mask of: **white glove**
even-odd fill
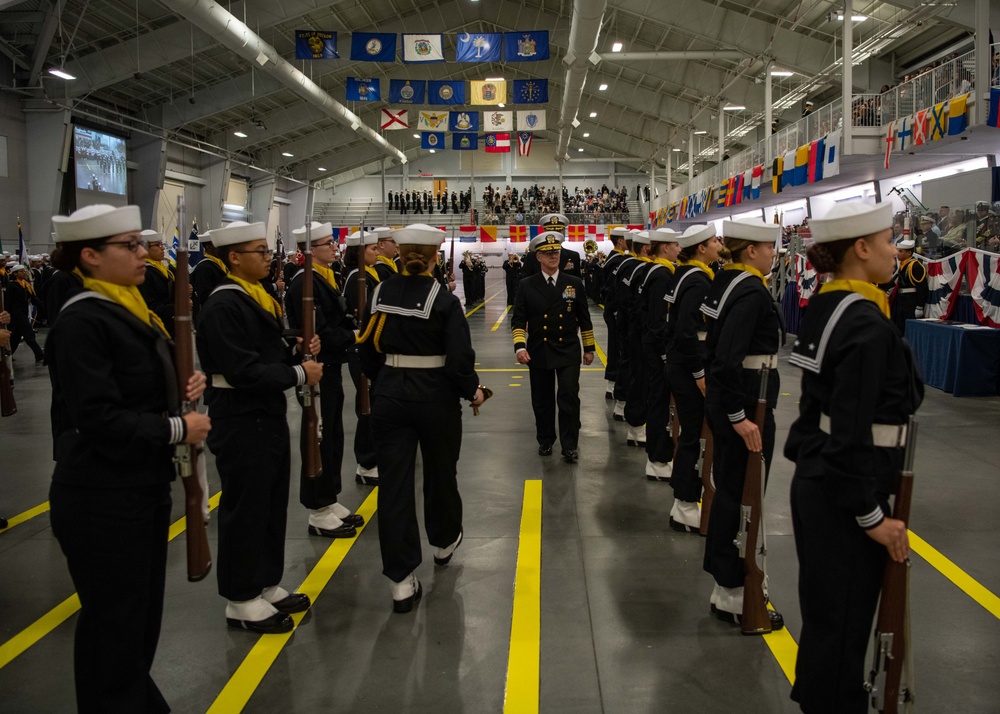
[[[915,308],[915,317],[918,318],[923,318],[924,316],[924,308],[922,307],[919,307]]]

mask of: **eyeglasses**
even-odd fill
[[[99,247],[114,245],[121,245],[126,247],[131,253],[136,253],[143,244],[142,240],[133,239],[126,241],[109,241],[102,243]]]
[[[161,248],[165,245],[163,241],[152,241],[147,243],[146,242],[146,247],[149,248],[158,247],[156,248]]]
[[[261,249],[249,250],[239,250],[229,251],[240,254],[244,254],[248,253],[257,254],[263,256],[268,256],[272,255],[276,252],[272,249],[260,248]]]
[[[333,240],[331,237],[331,239],[325,242],[321,243],[314,243],[312,244],[312,248],[320,248],[328,246],[333,244]]]

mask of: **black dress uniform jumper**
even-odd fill
[[[379,469],[378,524],[384,575],[399,583],[418,567],[422,560],[415,496],[415,462],[419,446],[423,465],[424,520],[430,545],[443,549],[456,541],[462,530],[462,503],[457,484],[457,468],[462,438],[461,399],[474,400],[479,384],[468,323],[458,300],[430,276],[399,275],[378,286],[366,311],[366,327],[360,346],[361,365],[373,377],[372,422],[379,436],[377,447]]]
[[[852,290],[859,289],[854,281],[832,281],[810,300],[790,361],[803,369],[799,416],[791,427],[784,454],[796,464],[791,491],[792,516],[799,567],[799,590],[802,624],[792,697],[806,713],[849,714],[867,712],[867,694],[861,687],[867,673],[865,659],[887,554],[886,548],[867,536],[865,529],[877,526],[890,511],[887,502],[903,460],[903,449],[875,445],[874,425],[903,425],[922,402],[923,389],[908,347],[877,305]],[[860,285],[867,295],[872,286]],[[851,289],[835,289],[844,283]],[[891,426],[878,429],[896,432]]]
[[[520,262],[512,262],[508,260],[503,265],[503,269],[505,273],[505,281],[507,300],[507,306],[513,306],[516,295],[518,283],[520,282],[521,265]]]
[[[636,256],[626,255],[613,273],[610,289],[614,294],[615,316],[618,347],[618,364],[614,392],[615,401],[625,402],[630,378],[630,347],[628,330],[632,320],[629,311],[629,286],[627,282],[633,273],[642,263]]]
[[[705,317],[700,308],[711,287],[712,279],[707,266],[697,261],[691,261],[676,268],[674,289],[666,295],[670,335],[666,353],[666,381],[669,392],[673,395],[681,431],[678,439],[671,482],[676,500],[693,503],[700,499],[702,486],[697,468],[700,450],[700,439],[705,413],[704,408],[705,400],[695,381],[705,376],[705,340],[707,332]]]
[[[348,369],[355,386],[355,413],[358,420],[353,447],[355,458],[358,465],[365,469],[373,469],[378,465],[371,423],[371,415],[362,414],[361,409],[359,384],[363,373],[358,352],[358,347],[354,345],[347,348]],[[357,282],[358,271],[355,267],[349,272],[344,284],[344,294],[350,314],[360,319]],[[375,269],[369,266],[365,270],[366,308],[370,303],[372,294],[379,281]],[[372,375],[365,375],[370,379]]]
[[[398,267],[395,261],[381,255],[377,257],[377,263],[373,266],[378,276],[380,283],[398,274]]]
[[[780,388],[776,354],[783,341],[783,325],[779,310],[759,274],[754,275],[737,264],[728,267],[717,275],[701,309],[708,318],[706,389],[706,412],[714,440],[713,474],[716,494],[712,505],[703,568],[715,577],[716,584],[728,588],[742,587],[745,579],[744,562],[733,542],[737,535],[740,510],[749,452],[732,425],[746,419],[753,420],[759,395],[761,364],[768,364],[767,404],[762,440],[766,480],[773,454],[775,438],[775,423],[773,414]]]
[[[68,301],[46,340],[53,395],[51,414],[56,464],[50,494],[52,529],[65,555],[82,605],[76,631],[74,662],[78,711],[86,713],[125,712],[168,712],[169,708],[150,675],[160,633],[171,504],[170,485],[174,477],[171,444],[184,440],[183,420],[166,415],[180,404],[168,339],[159,329],[150,327],[120,305],[89,290]]]
[[[174,275],[170,270],[161,264],[157,266],[147,261],[145,281],[138,288],[149,309],[155,313],[161,320],[171,336],[174,336]]]
[[[283,573],[285,536],[290,476],[290,443],[286,412],[286,390],[305,383],[305,373],[282,334],[283,325],[236,283],[227,280],[212,293],[208,304],[204,306],[198,320],[197,345],[201,365],[211,381],[205,396],[213,426],[206,443],[214,455],[222,484],[222,493],[219,509],[219,538],[216,568],[220,595],[231,601],[247,601],[260,595],[263,589],[279,584]]]
[[[675,266],[665,259],[655,259],[646,275],[640,298],[640,311],[645,328],[642,333],[641,353],[646,381],[646,451],[649,462],[670,463],[674,455],[674,446],[669,430],[669,406],[670,396],[665,379],[665,362],[667,322],[667,308],[666,295],[673,288]]]
[[[607,348],[606,353],[607,361],[604,379],[613,382],[617,381],[620,350],[616,318],[617,306],[615,291],[615,273],[627,255],[619,250],[612,250],[611,254],[602,267],[601,294],[601,299],[603,303],[603,317],[607,330]]]
[[[44,359],[43,349],[38,345],[29,315],[29,309],[32,304],[40,308],[42,304],[30,283],[24,284],[12,276],[7,283],[5,306],[6,310],[10,315],[10,321],[7,327],[11,333],[10,344],[11,354],[15,353],[21,342],[25,342],[33,353],[37,363]]]
[[[320,444],[322,474],[316,477],[307,476],[304,467],[300,474],[300,504],[311,510],[321,509],[337,502],[342,486],[341,472],[344,452],[343,408],[344,398],[342,370],[347,358],[347,350],[355,345],[354,320],[348,313],[346,301],[335,287],[314,269],[315,334],[319,335],[322,347],[317,359],[324,365],[319,388],[319,403],[322,422],[322,438]],[[299,270],[286,290],[286,314],[290,328],[301,330],[303,319],[302,309],[303,271]]]
[[[900,264],[891,312],[892,319],[901,334],[905,334],[905,324],[907,319],[916,319],[916,312],[918,308],[923,309],[927,301],[928,293],[927,270],[921,261],[915,258],[911,258]]]
[[[222,262],[213,256],[205,254],[191,272],[190,281],[194,295],[194,314],[196,319],[199,311],[207,302],[213,290],[227,280],[227,271]]]
[[[625,308],[629,325],[626,348],[629,355],[629,379],[626,389],[626,401],[624,409],[625,420],[631,427],[639,427],[646,424],[647,416],[646,398],[647,394],[647,385],[642,352],[642,338],[646,328],[645,320],[646,312],[641,308],[643,283],[654,263],[650,258],[640,259],[640,265],[623,281],[627,288]]]
[[[540,273],[521,280],[510,320],[515,351],[526,348],[530,357],[528,365],[537,442],[543,446],[551,446],[556,440],[556,416],[558,407],[559,441],[563,451],[577,449],[580,426],[579,380],[581,364],[580,339],[586,352],[593,352],[595,348],[593,329],[582,280],[561,272],[554,277]]]

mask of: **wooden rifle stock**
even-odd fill
[[[11,367],[10,368],[9,358],[11,354],[9,347],[5,347],[0,348],[0,416],[6,417],[11,416],[16,413],[17,409],[16,402],[13,391]],[[0,287],[0,312],[5,311],[4,298],[4,290]],[[0,325],[0,329],[7,329],[5,325]]]
[[[175,463],[185,489],[185,510],[188,580],[192,582],[201,581],[211,571],[212,561],[204,520],[203,505],[204,498],[199,471],[203,462],[200,458],[201,446],[182,443],[175,446]],[[187,238],[180,235],[176,252],[176,263],[174,293],[174,312],[175,330],[174,341],[175,364],[180,401],[180,416],[196,411],[196,403],[186,400],[186,389],[189,380],[194,373],[194,357],[193,328],[190,304]],[[178,198],[178,233],[184,231],[184,196]]]
[[[300,432],[300,450],[303,467],[308,478],[315,478],[322,474],[322,466],[320,450],[319,421],[316,404],[316,389],[304,383],[300,391],[300,398],[302,406],[302,422]],[[304,361],[313,361],[318,357],[309,351],[309,345],[315,334],[315,318],[313,261],[311,239],[312,225],[311,216],[306,216],[307,236],[303,267],[302,300],[302,335],[304,354]]]
[[[908,665],[908,640],[909,634],[907,626],[909,560],[900,564],[887,555],[874,636],[874,648],[873,665],[866,688],[871,693],[871,704],[876,711],[888,714],[895,714],[901,710],[906,711],[914,699],[911,680],[902,685],[904,666]],[[898,474],[892,516],[908,525],[914,476],[913,463],[917,426],[916,420],[911,416],[908,426],[903,470]]]
[[[363,319],[367,298],[366,287],[367,281],[365,256],[366,252],[365,239],[365,229],[363,224],[360,228],[361,234],[358,250],[358,270],[357,289],[358,295],[357,299],[359,324],[363,333],[365,326],[359,322]],[[357,388],[357,395],[360,415],[367,416],[371,413],[370,397],[367,377],[363,372],[359,372],[359,378]]]
[[[701,461],[700,472],[703,489],[702,497],[700,531],[701,535],[707,535],[709,526],[711,510],[716,490],[712,480],[712,473],[714,458],[714,444],[713,435],[706,418],[703,424],[701,439]]]
[[[763,472],[764,460],[762,452],[750,452],[748,456],[740,514],[740,530],[735,543],[744,559],[745,573],[741,630],[742,634],[767,634],[772,628],[764,591],[765,573],[757,563],[758,543],[762,522]],[[763,443],[767,400],[768,369],[761,368],[760,373],[760,389],[754,419]],[[766,552],[761,548],[762,555],[766,558]]]

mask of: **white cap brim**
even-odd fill
[[[226,226],[212,231],[211,240],[216,247],[224,247],[261,239],[266,239],[266,228],[264,222],[249,223],[237,221]]]
[[[836,204],[822,219],[814,219],[809,222],[814,243],[819,243],[858,238],[874,234],[892,228],[893,209],[891,203],[881,203],[871,206],[857,202]]]
[[[741,219],[743,220],[730,221],[726,220],[722,222],[722,232],[724,237],[755,242],[775,242],[781,235],[781,226],[758,219]]]
[[[445,231],[426,224],[413,224],[403,228],[392,230],[390,234],[398,245],[412,245],[437,246],[441,244],[446,236]]]
[[[314,241],[333,236],[333,228],[331,223],[321,223],[314,221],[311,224],[312,231],[311,240]],[[292,233],[298,243],[304,245],[308,237],[308,233],[306,225],[294,230],[293,228]]]
[[[685,230],[678,240],[681,247],[686,248],[698,245],[716,235],[714,226],[709,225],[692,225]]]
[[[141,231],[141,216],[139,207],[132,205],[117,208],[107,205],[100,204],[84,207],[67,216],[53,216],[52,220],[57,238],[57,242],[70,242],[100,239],[131,232]]]

